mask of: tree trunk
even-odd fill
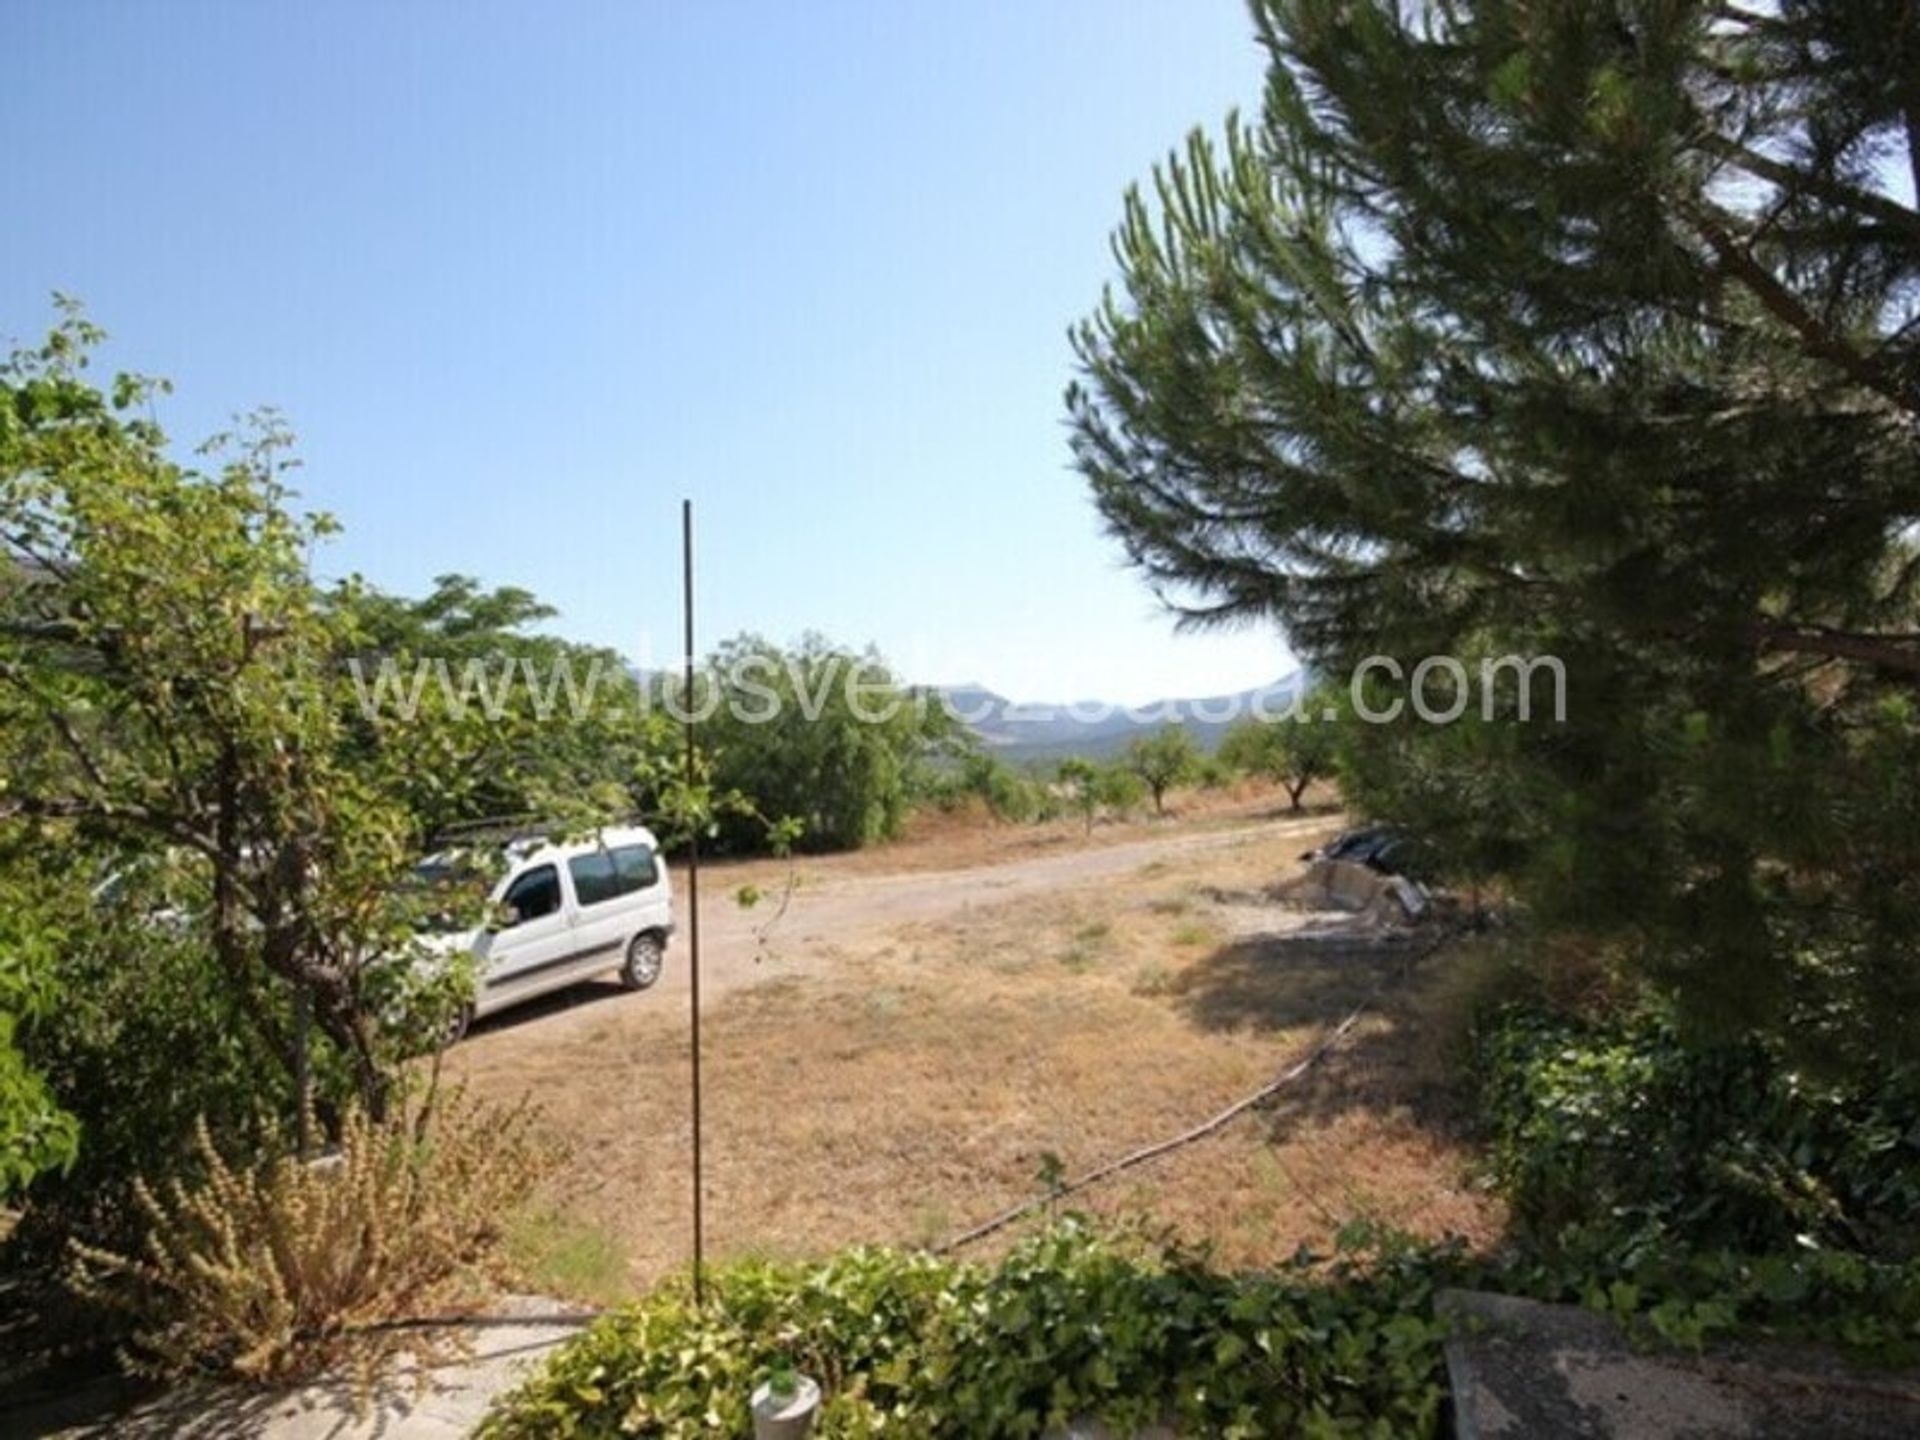
[[[347,1060],[357,1094],[369,1117],[376,1122],[387,1119],[392,1093],[392,1078],[380,1061],[372,1018],[354,1001],[344,977],[328,972],[315,991],[315,1017],[323,1032],[335,1043]]]

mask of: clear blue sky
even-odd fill
[[[318,567],[412,593],[446,570],[529,587],[562,610],[561,631],[660,659],[677,653],[677,501],[690,494],[699,510],[704,639],[749,628],[783,639],[807,628],[880,647],[913,679],[979,679],[1020,699],[1140,699],[1241,689],[1291,668],[1277,633],[1179,637],[1100,528],[1068,459],[1060,395],[1072,369],[1065,333],[1113,272],[1106,242],[1124,191],[1193,126],[1257,101],[1262,63],[1239,0],[878,0],[793,3],[122,3],[13,0],[0,59],[0,132],[7,136],[9,220],[0,232],[0,334],[30,339],[46,327],[51,290],[75,293],[115,338],[109,360],[175,379],[162,419],[177,439],[195,439],[259,403],[279,406],[300,435],[303,497],[345,524]]]

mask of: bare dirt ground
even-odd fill
[[[804,1256],[858,1241],[929,1245],[1043,1189],[1044,1172],[1076,1173],[1198,1122],[1282,1071],[1404,962],[1405,950],[1326,937],[1313,920],[1244,898],[1297,868],[1299,853],[1336,827],[1339,817],[1288,818],[1266,797],[1239,796],[1152,825],[1021,829],[945,822],[931,834],[873,853],[805,862],[789,908],[763,937],[787,870],[763,862],[702,873],[708,1253]],[[1468,1182],[1438,1044],[1422,1016],[1432,974],[1399,984],[1327,1061],[1279,1099],[1209,1138],[1072,1198],[1075,1208],[1148,1217],[1189,1239],[1211,1241],[1224,1264],[1270,1262],[1358,1217],[1481,1242],[1497,1232],[1500,1216]],[[530,1092],[575,1149],[549,1200],[554,1226],[601,1238],[615,1276],[575,1276],[584,1298],[603,1299],[682,1265],[690,1249],[687,978],[684,931],[660,985],[640,996],[593,984],[487,1022],[449,1056],[449,1072],[479,1094],[508,1101]],[[743,911],[730,894],[740,884],[758,885],[768,897]]]

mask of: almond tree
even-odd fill
[[[1190,734],[1180,726],[1169,724],[1161,727],[1150,735],[1138,737],[1129,744],[1124,756],[1124,764],[1145,786],[1152,797],[1156,815],[1165,815],[1165,796],[1168,790],[1191,779],[1198,772],[1200,755]]]
[[[1233,725],[1221,739],[1219,758],[1232,769],[1280,784],[1288,794],[1291,810],[1302,810],[1304,793],[1315,781],[1330,778],[1335,771],[1339,747],[1339,730],[1326,715],[1334,699],[1331,692],[1317,691],[1305,697],[1285,715],[1271,718],[1250,717]]]

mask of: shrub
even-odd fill
[[[1510,1202],[1518,1243],[1482,1280],[1482,1284],[1603,1309],[1670,1342],[1689,1344],[1736,1331],[1833,1341],[1874,1362],[1911,1366],[1920,1354],[1920,1125],[1914,1125],[1920,1082],[1911,1069],[1887,1069],[1872,1081],[1822,1082],[1792,1069],[1772,1043],[1756,1040],[1699,1049],[1684,1042],[1669,1015],[1647,1007],[1606,1024],[1576,1022],[1533,1009],[1509,1008],[1483,1027],[1480,1041],[1482,1112],[1489,1132],[1490,1168]]]
[[[1218,790],[1229,788],[1241,778],[1241,771],[1216,754],[1206,754],[1195,764],[1194,783],[1203,789]]]
[[[827,1395],[818,1432],[826,1437],[874,1434],[1032,1436],[1088,1413],[1123,1431],[1166,1415],[1186,1432],[1218,1436],[1431,1434],[1441,1404],[1439,1326],[1430,1316],[1432,1277],[1447,1267],[1432,1256],[1381,1250],[1364,1267],[1347,1258],[1324,1275],[1311,1255],[1269,1276],[1222,1276],[1196,1256],[1098,1236],[1073,1219],[1024,1243],[993,1269],[881,1249],[858,1249],[806,1268],[740,1263],[711,1272],[706,1312],[696,1312],[681,1281],[595,1326],[498,1407],[481,1432],[492,1439],[742,1433],[750,1389],[784,1356],[823,1381]]]
[[[354,1106],[344,1116],[337,1153],[305,1161],[280,1143],[243,1168],[229,1165],[202,1126],[197,1144],[205,1180],[135,1188],[150,1228],[137,1257],[77,1244],[73,1283],[80,1296],[131,1312],[132,1346],[122,1356],[131,1371],[155,1377],[210,1370],[258,1380],[289,1381],[350,1359],[364,1368],[398,1352],[433,1354],[452,1343],[440,1330],[366,1329],[452,1303],[474,1284],[530,1186],[558,1156],[535,1135],[533,1113],[522,1107],[504,1112],[470,1104],[456,1094],[429,1111],[414,1107],[378,1123]]]
[[[228,1154],[258,1141],[262,1113],[288,1113],[294,1104],[291,1081],[262,1045],[203,939],[175,928],[131,923],[73,925],[53,970],[63,1000],[28,1030],[28,1053],[80,1127],[78,1154],[70,1168],[37,1179],[15,1244],[50,1258],[62,1254],[70,1237],[118,1248],[136,1243],[143,1220],[132,1189],[138,1175],[157,1181],[196,1172],[194,1134],[199,1126]],[[339,1093],[324,1075],[317,1077],[322,1095]]]
[[[930,801],[947,814],[958,810],[970,799],[977,799],[995,820],[1010,823],[1033,823],[1056,817],[1060,804],[1042,780],[1013,767],[989,752],[976,747],[963,750],[953,768],[939,772],[927,781]]]
[[[1792,1068],[1774,1047],[1758,1039],[1701,1048],[1685,1042],[1666,1013],[1644,1010],[1607,1026],[1584,1025],[1530,1011],[1509,1011],[1487,1030],[1482,1043],[1483,1109],[1491,1131],[1492,1165],[1521,1225],[1540,1243],[1597,1224],[1659,1236],[1666,1243],[1760,1251],[1809,1244],[1892,1253],[1913,1246],[1920,1201],[1920,1071],[1892,1068],[1873,1081],[1823,1082]]]
[[[52,975],[65,938],[36,911],[35,899],[41,892],[30,875],[24,883],[0,867],[0,1205],[11,1204],[37,1175],[69,1169],[77,1152],[78,1126],[75,1117],[60,1104],[53,1089],[20,1045],[22,1021],[30,1023],[58,1010],[59,991]]]

